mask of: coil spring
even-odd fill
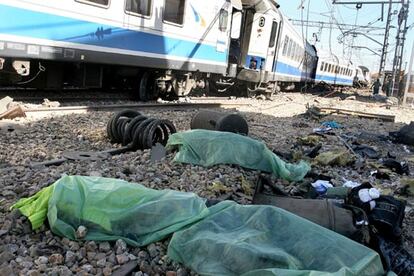
[[[127,147],[131,150],[148,149],[152,148],[157,142],[165,146],[167,142],[170,134],[176,133],[176,129],[172,122],[168,120],[164,120],[149,118],[134,110],[124,110],[112,116],[107,125],[107,133],[112,143],[117,143]]]

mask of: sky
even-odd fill
[[[385,5],[384,18],[383,22],[378,20],[381,16],[381,5],[364,5],[358,10],[355,5],[333,5],[331,0],[276,0],[280,6],[282,13],[291,19],[306,20],[309,15],[309,21],[319,21],[330,22],[331,12],[338,23],[352,24],[365,26],[371,23],[373,27],[384,27],[384,30],[367,32],[366,30],[358,29],[357,32],[363,33],[373,39],[378,40],[383,45],[388,5]],[[312,44],[314,44],[313,33],[317,34],[319,42],[316,43],[317,48],[332,52],[341,57],[349,58],[351,56],[353,62],[365,65],[373,72],[378,72],[380,60],[380,56],[376,55],[367,49],[353,49],[350,45],[367,47],[381,55],[382,46],[369,39],[362,35],[358,35],[354,38],[349,35],[342,39],[337,39],[343,36],[340,30],[336,29],[330,30],[329,25],[321,30],[310,26],[306,33],[306,25],[303,29],[304,34]],[[402,68],[408,67],[411,52],[414,40],[414,1],[411,0],[408,17],[408,26],[412,26],[407,33]],[[389,52],[387,56],[386,70],[390,70],[392,66],[396,42],[395,38],[396,34],[396,28],[392,28],[389,38]],[[390,26],[397,26],[397,15],[395,15]],[[401,5],[393,4],[393,10],[400,11]],[[299,33],[303,33],[302,32],[302,26],[295,26]],[[360,0],[360,2],[368,2],[371,0]],[[354,0],[347,0],[347,2],[357,2]],[[343,41],[346,43],[339,43]]]

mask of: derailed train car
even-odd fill
[[[76,87],[81,88],[101,88],[126,87],[135,90],[138,97],[143,100],[151,100],[161,94],[187,95],[194,89],[225,91],[235,88],[253,93],[261,92],[272,93],[281,85],[317,81],[318,59],[317,51],[297,32],[281,12],[277,3],[270,0],[128,0],[121,1],[101,0],[42,0],[0,0],[0,85],[22,85],[27,87],[48,88]]]

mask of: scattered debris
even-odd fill
[[[165,158],[167,153],[165,148],[162,144],[158,143],[156,145],[152,147],[151,152],[151,162],[155,162],[160,161],[164,158]]]
[[[351,96],[350,96],[345,99],[346,100],[356,100],[357,99],[355,95]]]
[[[382,164],[386,167],[392,170],[401,175],[406,174],[404,175],[409,175],[409,171],[410,172],[408,164],[405,162],[399,162],[394,159],[386,159],[382,161]]]
[[[391,132],[390,135],[394,140],[395,142],[405,144],[410,146],[414,146],[414,122],[412,122],[408,125],[406,125],[403,127],[397,132]]]
[[[310,146],[315,146],[319,144],[322,139],[322,137],[318,135],[307,135],[309,136],[301,137],[298,140],[300,144]]]
[[[126,276],[131,274],[136,268],[139,264],[138,261],[131,261],[127,263],[122,265],[122,266],[114,271],[113,272],[111,275],[114,276]]]
[[[26,114],[21,106],[16,106],[0,114],[0,120],[5,119],[13,119],[22,117],[26,117]]]
[[[326,122],[323,122],[322,125],[324,127],[334,129],[339,129],[343,128],[343,126],[337,122],[335,121],[330,121]]]
[[[319,194],[325,194],[327,192],[328,188],[333,188],[333,186],[329,181],[321,180],[317,180],[317,181],[311,184]]]
[[[381,120],[389,122],[395,122],[395,117],[394,115],[376,114],[363,112],[359,111],[355,111],[338,108],[322,107],[320,107],[319,110],[321,114],[328,115],[336,114],[341,115],[350,115],[360,117],[360,118],[375,119]]]
[[[252,196],[253,194],[253,189],[252,189],[250,184],[242,174],[241,179],[241,186],[244,194],[246,194],[248,196]]]
[[[330,166],[336,165],[341,166],[345,166],[355,161],[355,160],[352,155],[351,155],[346,151],[331,151],[323,153],[322,153],[318,155],[315,159],[315,160],[318,164],[326,166],[327,165],[332,165]]]
[[[219,195],[221,194],[230,192],[231,190],[230,188],[225,186],[222,182],[218,181],[214,182],[213,182],[211,186],[207,187],[209,188],[207,189],[215,194]]]
[[[353,147],[352,146],[353,151],[359,155],[364,158],[374,159],[378,159],[380,156],[380,154],[372,147],[364,145],[357,145]]]
[[[52,108],[60,107],[62,105],[57,101],[49,101],[48,99],[44,99],[42,105],[43,107],[47,107]]]
[[[14,102],[13,101],[13,98],[12,98],[8,96],[5,97],[1,99],[0,100],[0,114],[1,114],[7,111],[9,108],[10,103]]]

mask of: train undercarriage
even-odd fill
[[[263,93],[267,97],[280,91],[280,84],[275,82],[263,83],[251,83],[233,78],[215,74],[198,72],[186,72],[171,70],[157,70],[145,68],[97,64],[64,62],[41,60],[22,60],[0,59],[0,88],[11,87],[45,90],[86,89],[95,89],[129,91],[134,99],[144,101],[149,101],[161,98],[165,100],[172,100],[192,94],[199,95],[252,97]]]

